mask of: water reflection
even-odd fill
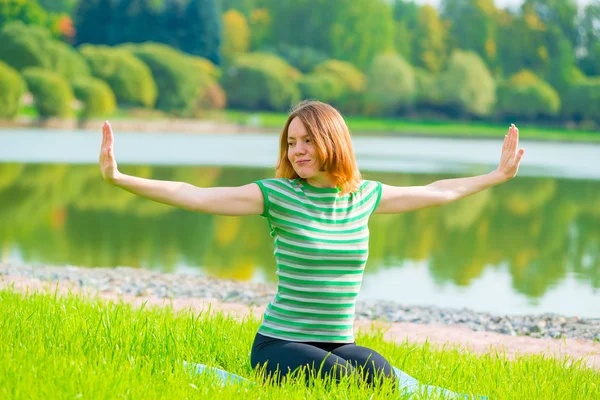
[[[102,182],[97,166],[42,165],[38,164],[0,164],[0,246],[2,260],[39,264],[93,266],[132,266],[172,271],[181,266],[196,268],[210,275],[246,280],[259,275],[275,281],[272,241],[265,220],[260,217],[215,217],[176,209],[139,198]],[[372,217],[370,258],[366,273],[376,275],[387,269],[399,269],[411,262],[427,264],[429,274],[437,284],[467,287],[489,270],[510,274],[513,291],[536,300],[571,276],[592,289],[600,289],[600,182],[523,177],[449,205],[406,214]],[[233,168],[126,166],[123,172],[149,178],[186,181],[200,186],[234,186],[273,176],[273,171],[263,169]],[[422,185],[450,176],[433,174],[427,175],[372,173],[365,177],[394,185]]]

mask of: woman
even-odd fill
[[[438,181],[425,186],[411,187],[396,187],[361,179],[357,166],[348,129],[342,116],[332,106],[316,101],[305,101],[296,106],[291,112],[281,134],[276,178],[261,180],[239,187],[199,188],[186,183],[151,180],[124,175],[119,172],[113,154],[113,135],[108,123],[104,124],[100,163],[102,175],[105,181],[145,198],[193,211],[222,215],[262,215],[267,219],[274,239],[279,282],[277,294],[266,309],[251,351],[252,368],[264,367],[268,375],[279,379],[292,372],[303,370],[339,380],[346,375],[358,376],[370,384],[379,376],[391,378],[395,376],[390,363],[381,355],[373,350],[355,344],[353,332],[354,308],[368,254],[368,220],[372,214],[400,213],[449,203],[511,179],[516,175],[524,150],[518,149],[518,130],[513,124],[505,137],[498,168],[487,175]]]

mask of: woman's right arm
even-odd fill
[[[139,196],[155,201],[189,210],[212,214],[225,215],[259,215],[263,213],[264,205],[264,199],[261,191],[257,184],[253,183],[239,187],[228,187],[200,188],[184,182],[177,182],[154,180],[125,175],[119,172],[114,156],[114,138],[110,125],[105,121],[103,128],[103,136],[101,150],[99,159],[102,175],[105,181]]]

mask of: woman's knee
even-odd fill
[[[383,356],[374,350],[362,346],[350,345],[342,346],[334,351],[335,354],[349,361],[361,375],[365,378],[368,383],[372,383],[376,380],[383,379],[391,379],[395,378],[395,374],[391,365]]]

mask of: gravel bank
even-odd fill
[[[52,282],[57,281],[72,282],[81,287],[90,287],[103,292],[111,292],[135,296],[153,296],[161,298],[213,298],[225,303],[229,302],[255,306],[265,306],[275,294],[276,289],[275,285],[226,280],[187,274],[164,273],[140,269],[126,268],[91,268],[39,266],[0,264],[0,280],[5,276],[16,276]],[[583,339],[600,341],[600,318],[589,319],[548,314],[517,316],[498,315],[476,312],[466,309],[449,309],[431,306],[408,306],[391,302],[362,303],[358,302],[356,310],[356,320],[382,320],[388,322],[406,322],[420,324],[429,324],[458,326],[481,332],[491,332],[515,336],[528,336],[538,338],[563,338]]]

